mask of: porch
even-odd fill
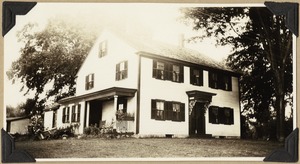
[[[135,93],[137,89],[121,88],[117,87],[113,87],[107,89],[87,94],[78,96],[70,97],[60,100],[59,103],[65,106],[72,104],[81,103],[84,107],[81,115],[82,115],[80,122],[79,133],[83,133],[84,128],[91,126],[101,128],[112,127],[115,131],[120,132],[135,132],[135,118],[136,98]]]

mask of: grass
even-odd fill
[[[270,152],[283,146],[283,143],[268,141],[237,140],[231,139],[204,139],[188,138],[184,139],[156,138],[138,139],[134,138],[114,139],[90,138],[82,139],[70,138],[66,140],[53,140],[31,141],[23,141],[15,142],[16,145],[16,149],[22,149],[28,151],[34,158],[167,158],[178,157],[182,158],[191,157],[264,157],[270,153]]]

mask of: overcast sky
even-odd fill
[[[19,50],[22,45],[17,40],[16,35],[17,31],[20,31],[24,25],[30,22],[39,24],[40,29],[44,27],[49,19],[50,18],[59,18],[63,17],[84,24],[88,27],[96,28],[104,24],[121,24],[126,21],[126,27],[138,24],[145,27],[151,34],[154,39],[173,44],[178,44],[178,39],[180,34],[184,34],[185,38],[193,37],[198,33],[191,30],[192,26],[188,26],[177,20],[183,15],[179,12],[179,8],[183,6],[190,6],[192,5],[174,4],[132,4],[124,3],[122,4],[110,3],[38,3],[26,16],[17,16],[15,27],[4,36],[4,70],[5,72],[10,68],[12,61],[17,60],[20,55]],[[213,40],[204,40],[206,41],[195,43],[185,44],[186,47],[192,48],[219,61],[227,56],[230,52],[230,47],[215,47]],[[5,94],[4,99],[5,105],[10,105],[15,106],[22,102],[25,102],[26,98],[23,94],[19,92],[22,85],[19,83],[12,85],[10,80],[9,82],[6,75],[4,88]]]

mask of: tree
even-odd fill
[[[84,29],[82,25],[76,24],[66,20],[60,19],[51,19],[43,30],[39,31],[35,30],[36,24],[27,23],[17,36],[20,42],[23,42],[24,44],[20,51],[21,55],[19,59],[13,62],[11,68],[7,73],[8,76],[13,82],[18,79],[23,83],[23,87],[21,89],[27,88],[26,95],[30,91],[36,92],[33,100],[27,100],[25,106],[32,109],[33,103],[37,109],[41,110],[43,107],[45,102],[51,98],[55,101],[68,96],[74,95],[75,91],[75,86],[76,74],[89,51],[91,47],[96,35]]]
[[[242,8],[240,7],[229,7],[225,8],[182,8],[186,20],[192,21],[193,29],[201,31],[200,35],[191,39],[201,39],[205,37],[215,37],[218,45],[222,45],[231,44],[233,47],[233,51],[229,56],[227,60],[228,65],[234,70],[242,72],[241,83],[242,100],[246,110],[254,110],[253,113],[257,120],[263,122],[264,119],[269,120],[271,108],[275,108],[277,127],[277,139],[282,142],[285,137],[284,131],[285,111],[286,103],[291,100],[290,96],[292,92],[292,33],[285,27],[284,16],[274,16],[267,8],[261,7]]]

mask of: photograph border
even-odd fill
[[[191,2],[187,1],[184,2],[180,1],[139,1],[128,1],[128,3],[149,3],[147,2],[154,3],[188,3],[186,4],[192,3],[201,5],[203,2],[206,7],[213,6],[217,7],[218,5],[222,5],[222,7],[231,6],[251,6],[256,7],[256,5],[260,6],[264,5],[264,1],[261,1],[249,4],[249,2],[245,3],[247,1],[227,1],[221,0],[217,3],[214,1],[209,1],[196,1]],[[293,103],[296,107],[293,110],[293,114],[296,116],[293,121],[293,125],[294,129],[300,125],[298,119],[300,114],[295,110],[299,107],[296,102],[299,101],[298,91],[296,87],[299,83],[296,79],[297,76],[299,76],[299,72],[295,71],[297,70],[296,65],[299,64],[299,59],[296,57],[299,52],[299,37],[297,39],[293,34],[293,60],[297,62],[293,62],[293,72],[297,73],[293,73],[293,81],[297,83],[294,85],[293,90],[295,96],[293,98]],[[166,162],[171,161],[180,161],[182,160],[177,158],[173,160],[161,158],[155,159],[147,159],[149,158],[142,159],[138,158],[138,159],[125,158],[109,159],[105,160],[96,158],[95,159],[83,158],[85,159],[80,158],[64,159],[65,158],[59,159],[48,159],[42,158],[44,159],[36,159],[37,162],[46,162],[50,161],[65,162],[71,161],[100,162],[118,162],[123,161],[127,162],[132,161],[138,162],[157,161],[162,161]],[[210,161],[219,162],[224,162],[235,161],[244,162],[252,161],[258,161],[262,162],[262,159],[260,158],[252,159],[252,157],[216,157],[218,158],[213,157],[213,159],[202,158],[198,158],[189,160],[183,159],[182,161],[185,162],[200,161],[201,163]],[[43,2],[48,3],[60,2],[71,3],[75,2],[86,3],[95,3],[108,2],[106,1],[83,1],[85,2],[79,1],[35,1],[39,3]],[[1,83],[0,88],[1,93],[0,96],[0,104],[4,104],[4,93],[3,94],[4,87],[3,82],[4,78],[2,75],[0,78]],[[4,62],[4,54],[3,50],[4,38],[2,37],[0,41],[1,46],[3,55],[0,55],[0,61]],[[2,64],[0,69],[4,76],[5,75],[4,71],[3,64]],[[5,110],[4,105],[2,107],[3,109],[0,115],[3,119],[3,113]],[[109,1],[112,2],[118,2],[123,3],[125,1]],[[2,127],[6,123],[1,122]],[[272,1],[275,2],[284,2],[282,1]],[[3,6],[1,6],[1,10],[3,10]],[[241,5],[237,3],[243,3]],[[293,2],[298,2],[296,1],[290,1]],[[2,147],[4,144],[2,142]],[[297,139],[298,141],[298,136]],[[3,137],[2,140],[3,142]]]

